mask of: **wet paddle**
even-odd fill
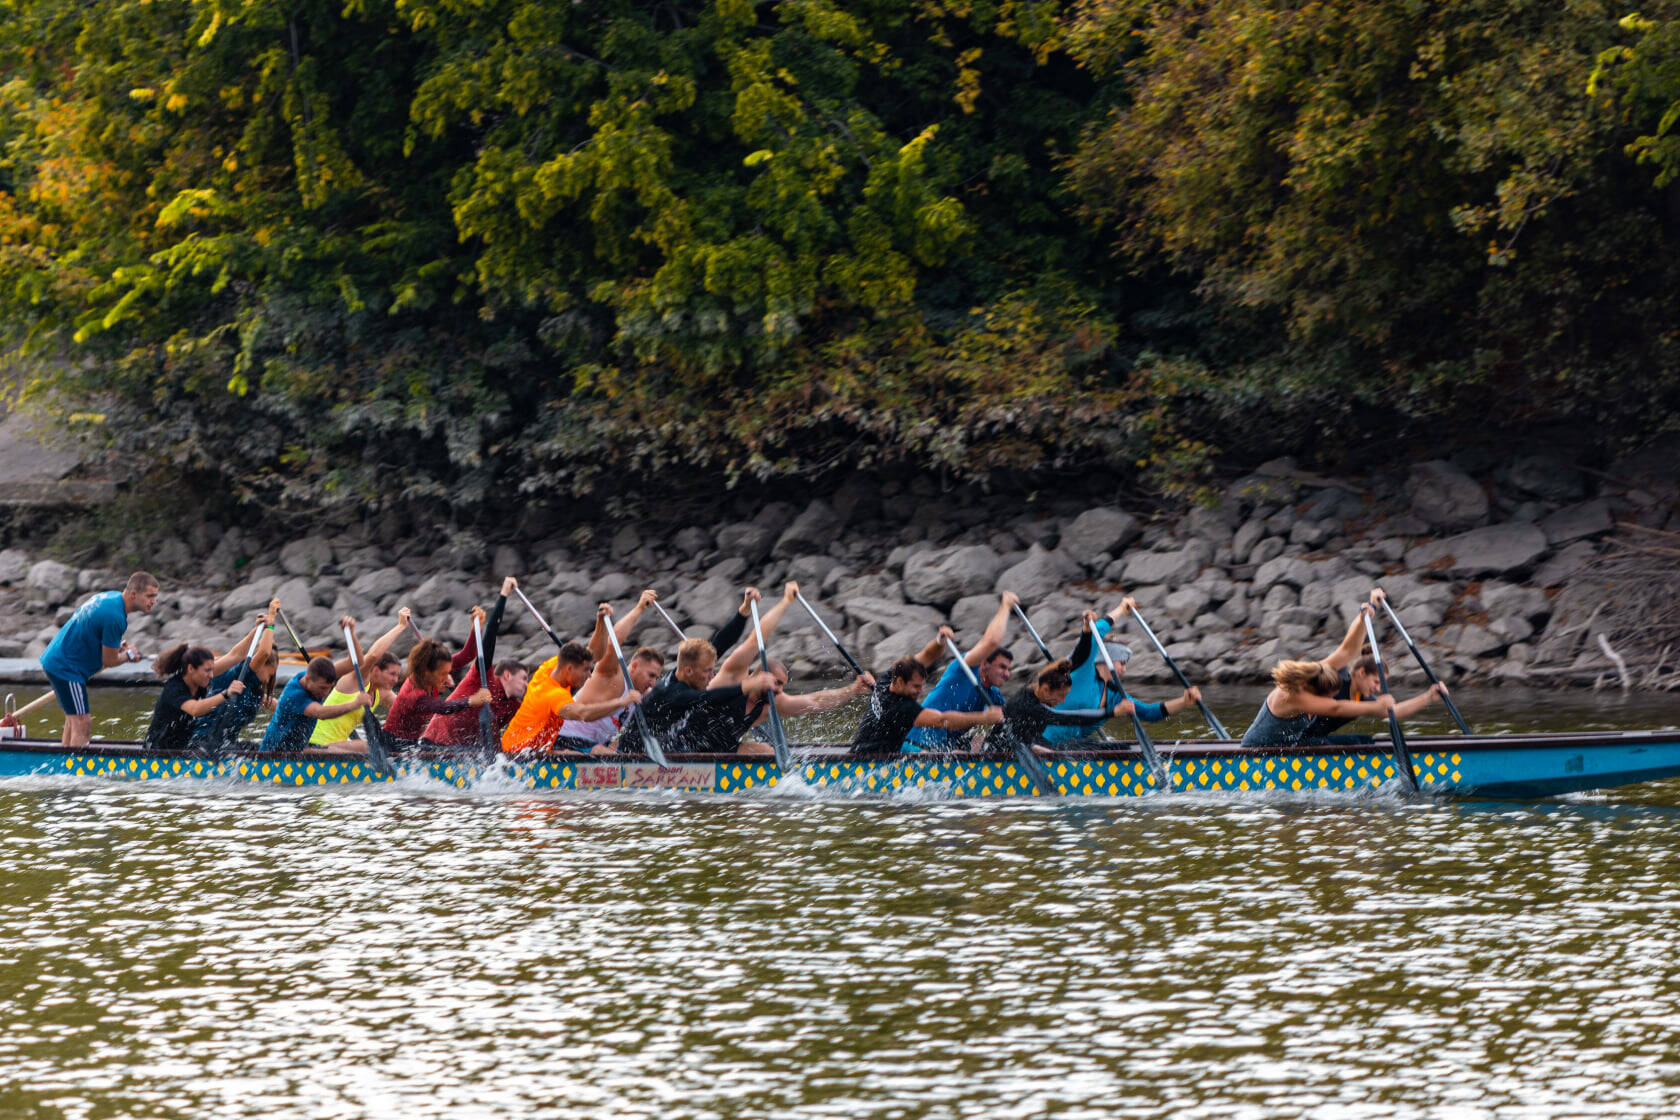
[[[395,777],[395,771],[382,739],[383,733],[372,713],[371,708],[363,708],[361,715],[369,765],[384,777]],[[352,631],[349,627],[345,627],[344,636],[359,691],[366,693],[366,684],[360,664],[359,656]],[[251,647],[254,652],[256,643],[254,639]]]
[[[311,656],[282,610],[277,612],[279,618],[294,643],[305,665],[311,660]]]
[[[1412,655],[1432,685],[1441,685],[1440,681],[1427,662],[1403,625],[1385,598],[1380,600],[1391,622],[1407,645]],[[1449,694],[1443,691],[1442,696],[1448,710],[1461,732],[1467,735],[1473,732]]]
[[[1120,676],[1107,650],[1103,635],[1097,633],[1093,627],[1092,640],[1110,674],[1110,682],[1122,701],[1130,701],[1134,704],[1131,717],[1140,750],[1160,789],[1170,792],[1174,789],[1170,771],[1161,759],[1136,710],[1136,702],[1132,701],[1120,681]]]
[[[647,727],[645,719],[639,718],[641,713],[639,708],[632,716],[640,734],[644,749],[650,760],[663,769],[669,768],[669,764],[661,747]],[[605,628],[611,646],[617,658],[627,691],[634,691],[627,662],[609,615],[608,624]]]
[[[863,676],[864,671],[859,664],[801,593],[795,596],[825,635],[851,667],[856,675]]]
[[[245,654],[233,678],[245,684],[247,688],[254,687],[256,683],[254,676],[247,680],[251,663],[263,632],[263,626],[259,624],[249,643]],[[219,747],[227,744],[231,740],[224,735],[224,727],[231,714],[232,708],[232,697],[228,697],[217,712],[215,729],[211,737],[211,742]]]
[[[1167,653],[1163,645],[1140,613],[1133,609],[1132,615],[1183,688],[1188,691],[1191,685],[1174,660]],[[1217,738],[1227,740],[1232,738],[1204,701],[1198,699],[1197,704],[1204,719]]]
[[[671,629],[679,641],[686,641],[686,635],[674,620],[658,602],[654,600],[653,605],[666,623]]]
[[[1396,716],[1391,710],[1387,717],[1396,765],[1408,790],[1416,793],[1419,788],[1408,747]],[[1361,612],[1369,643],[1378,672],[1379,683],[1384,693],[1388,692],[1386,669],[1376,638],[1371,614]]]
[[[770,727],[771,744],[775,752],[778,768],[785,774],[791,774],[793,764],[785,733],[776,704],[775,691],[773,685],[766,693],[766,703]],[[767,652],[756,601],[751,601],[750,605],[751,617],[760,654],[761,670],[770,673]]]
[[[491,710],[492,705],[488,702],[478,708],[479,736],[479,747],[488,754],[496,749],[493,714]],[[489,689],[491,680],[484,652],[484,640],[480,623],[476,615],[473,618],[473,633],[475,644],[475,663],[481,688]]]
[[[1017,765],[1030,779],[1037,793],[1044,795],[1055,795],[1056,789],[1053,780],[1042,760],[1038,758],[1029,744],[1015,742],[1013,749],[1013,756]],[[950,638],[946,636],[944,643],[970,683],[981,695],[983,703],[989,701],[972,667],[968,665],[961,652]]]

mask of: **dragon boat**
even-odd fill
[[[1034,797],[1033,781],[1010,757],[984,751],[860,756],[837,744],[795,744],[796,772],[784,775],[771,758],[728,754],[671,756],[665,768],[632,756],[610,758],[558,755],[516,759],[456,753],[418,753],[398,758],[395,778],[496,790],[680,790],[724,794],[761,792],[790,783],[842,795],[890,797],[912,791],[951,797]],[[1504,798],[1531,798],[1680,777],[1680,729],[1613,732],[1407,737],[1417,784],[1425,792]],[[0,777],[63,775],[116,779],[250,782],[298,788],[393,781],[356,755],[316,756],[270,752],[232,752],[216,757],[147,749],[135,742],[100,741],[74,751],[49,740],[0,740]],[[1386,740],[1360,746],[1310,746],[1246,749],[1231,741],[1187,740],[1156,744],[1174,791],[1210,793],[1256,791],[1367,791],[1400,781],[1395,758]],[[1058,795],[1067,797],[1141,797],[1161,788],[1136,746],[1118,742],[1111,749],[1058,751],[1043,758]]]

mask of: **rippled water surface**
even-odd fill
[[[465,794],[419,785],[315,792],[227,785],[14,779],[0,791],[0,1117],[1084,1117],[1669,1116],[1679,1095],[1680,782],[1522,804],[1302,795],[1181,796],[1122,802],[824,800],[783,796]],[[1574,722],[1633,727],[1675,722],[1673,701],[1578,697]],[[1538,696],[1480,697],[1476,712],[1509,727],[1565,708]],[[1220,711],[1229,724],[1246,722],[1247,698]]]

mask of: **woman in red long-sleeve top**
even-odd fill
[[[447,699],[444,694],[452,685],[452,673],[473,662],[477,652],[475,640],[470,634],[459,653],[451,655],[445,644],[433,638],[424,639],[413,647],[407,659],[407,678],[396,696],[384,725],[385,730],[398,746],[413,746],[434,716],[455,714],[482,706],[490,700],[490,691],[481,688],[465,698]],[[482,618],[482,610],[475,608],[474,613]]]

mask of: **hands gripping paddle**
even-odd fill
[[[776,704],[775,690],[773,682],[766,693],[766,702],[769,720],[771,743],[775,752],[778,768],[785,774],[791,774],[793,764],[785,733]],[[750,603],[752,621],[760,654],[761,670],[769,674],[768,658],[756,600]]]
[[[670,767],[662,749],[649,729],[645,718],[635,718],[645,752],[651,761],[663,769]],[[609,615],[609,623],[605,629],[612,648],[617,658],[627,691],[634,691],[633,683],[630,676],[627,662]]]
[[[1387,716],[1395,761],[1405,785],[1413,793],[1420,789],[1412,766],[1411,756],[1397,717],[1391,709]],[[1380,685],[1384,694],[1388,692],[1386,669],[1375,635],[1371,614],[1361,612],[1372,654],[1377,666]]]
[[[363,708],[362,713],[363,732],[367,742],[368,760],[371,767],[384,777],[393,777],[395,773],[382,739],[383,733],[369,708]],[[353,634],[350,628],[346,626],[344,634],[359,690],[365,693],[366,687]]]
[[[1161,759],[1136,710],[1135,701],[1132,701],[1120,681],[1120,676],[1107,650],[1103,635],[1097,633],[1093,626],[1092,639],[1110,675],[1111,682],[1122,701],[1130,701],[1134,704],[1131,717],[1140,750],[1160,789],[1169,793],[1174,789],[1170,771]]]

